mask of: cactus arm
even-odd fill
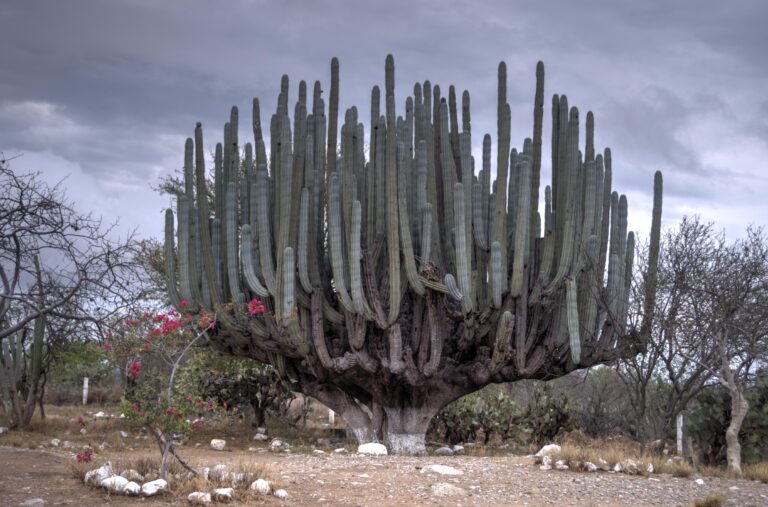
[[[662,201],[663,181],[661,172],[657,171],[654,176],[654,200],[652,216],[652,221],[648,262],[648,266],[646,274],[646,291],[644,297],[643,310],[643,318],[640,331],[642,336],[648,336],[651,329],[655,305],[657,285],[658,262],[660,245],[660,236],[662,205]]]
[[[530,159],[523,157],[523,160],[519,162],[516,171],[519,175],[520,189],[517,200],[515,236],[515,242],[512,278],[510,284],[510,295],[518,298],[523,290],[527,290],[527,286],[524,287],[524,268],[528,262],[528,252],[527,243],[529,239],[531,196],[530,190],[532,169]]]
[[[269,189],[270,183],[265,166],[258,169],[256,189],[257,190],[258,234],[258,242],[259,248],[261,269],[267,289],[274,296],[276,293],[276,285],[275,268],[272,253],[271,214],[269,210]]]
[[[470,252],[467,244],[465,226],[465,222],[462,218],[465,212],[464,189],[462,183],[454,183],[454,214],[457,219],[455,223],[455,238],[457,279],[460,291],[463,296],[462,300],[463,310],[466,315],[473,310],[473,302],[470,296],[471,287],[470,272]]]
[[[286,247],[283,252],[283,300],[275,302],[282,305],[282,319],[294,320],[297,319],[295,293],[295,257],[292,247]]]
[[[351,283],[352,299],[356,312],[361,315],[371,315],[372,313],[365,299],[362,285],[361,264],[362,255],[361,244],[361,233],[362,209],[360,201],[356,200],[352,204],[352,225],[349,262],[350,264],[350,279]],[[362,348],[362,343],[356,348]]]
[[[424,295],[425,290],[419,279],[412,242],[412,237],[409,225],[408,211],[405,180],[405,166],[406,164],[404,154],[405,148],[402,143],[398,145],[398,155],[399,177],[401,184],[398,185],[398,200],[400,232],[403,257],[407,279],[412,289],[420,296]]]
[[[216,290],[216,278],[212,247],[212,241],[210,229],[210,218],[208,199],[202,131],[201,123],[197,123],[195,130],[195,170],[198,223],[200,234],[201,251],[204,280],[204,284],[212,306],[218,306],[222,302]]]
[[[494,308],[500,308],[502,303],[501,283],[496,279],[502,276],[501,271],[501,264],[502,260],[500,242],[494,241],[491,246],[491,256],[490,265],[491,269],[490,276],[492,280],[491,286],[492,288],[492,300]]]
[[[339,186],[338,175],[334,173],[331,177],[329,187],[329,214],[328,218],[329,226],[329,242],[332,268],[334,285],[335,290],[344,309],[351,313],[356,313],[354,305],[347,291],[345,281],[345,272],[342,246],[341,201],[339,194]]]
[[[391,325],[396,321],[400,311],[401,289],[398,223],[396,131],[395,114],[394,83],[394,61],[392,55],[388,55],[386,59],[386,116],[387,122],[386,155],[386,183],[387,215],[386,219],[387,253],[389,265],[389,308],[388,321]]]
[[[310,279],[308,265],[308,244],[312,244],[312,238],[309,237],[309,191],[306,187],[302,189],[300,200],[299,215],[298,248],[297,252],[298,258],[299,276],[302,287],[308,294],[312,292],[312,285]]]
[[[245,223],[241,228],[241,258],[243,273],[244,277],[249,288],[259,297],[265,298],[269,296],[269,292],[260,282],[254,268],[252,250],[252,236],[251,225]]]
[[[429,203],[425,203],[422,209],[422,215],[421,238],[420,242],[421,246],[421,257],[420,272],[423,272],[425,268],[430,261],[430,257],[432,226],[432,222],[433,218],[432,213],[432,205]]]
[[[237,201],[236,185],[233,181],[227,185],[226,208],[226,232],[227,240],[226,245],[229,251],[226,257],[227,263],[228,276],[229,286],[233,302],[244,302],[245,297],[240,290],[240,283],[238,253],[234,249],[238,247],[237,234],[237,213],[236,215]]]
[[[175,307],[179,308],[181,300],[178,292],[176,278],[176,272],[174,258],[175,254],[174,249],[174,219],[172,209],[167,209],[165,213],[165,236],[164,249],[167,291],[170,302]]]
[[[578,365],[581,358],[581,339],[579,333],[579,321],[577,295],[578,290],[574,278],[569,278],[566,282],[567,325],[570,342],[570,348],[571,358],[574,364]]]
[[[511,343],[511,338],[514,327],[514,317],[510,311],[504,311],[501,315],[498,321],[491,361],[489,369],[492,375],[497,374],[501,367],[505,364]],[[493,244],[499,244],[495,242]]]

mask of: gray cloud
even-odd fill
[[[535,64],[540,58],[547,63],[547,94],[567,93],[571,103],[596,114],[598,144],[613,147],[617,187],[632,197],[634,228],[647,228],[653,170],[664,170],[667,195],[666,220],[675,220],[684,213],[699,212],[723,224],[732,236],[743,232],[746,215],[763,224],[768,213],[765,160],[768,156],[768,105],[763,96],[768,80],[763,52],[768,43],[761,21],[768,18],[768,3],[759,0],[725,3],[712,0],[669,3],[661,0],[619,5],[610,1],[513,3],[502,1],[295,1],[278,3],[240,0],[219,4],[197,1],[92,1],[46,2],[31,0],[0,5],[0,150],[27,153],[14,167],[42,170],[53,179],[69,172],[92,183],[104,201],[85,195],[81,185],[70,185],[70,194],[84,203],[124,217],[153,235],[160,230],[159,210],[164,200],[152,194],[149,186],[181,165],[183,141],[202,120],[209,149],[219,138],[231,104],[239,105],[243,121],[250,117],[250,98],[261,97],[263,122],[273,110],[281,74],[290,74],[293,97],[300,79],[328,84],[330,57],[341,58],[341,107],[357,104],[367,124],[370,87],[383,81],[384,55],[395,54],[400,105],[415,81],[432,80],[447,95],[449,83],[471,91],[476,154],[485,131],[495,136],[496,64],[507,61],[514,145],[530,136]],[[548,148],[545,140],[544,173],[548,174]],[[544,135],[549,136],[548,99]]]

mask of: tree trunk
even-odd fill
[[[749,403],[745,397],[742,389],[734,383],[733,385],[729,385],[729,391],[731,398],[731,416],[725,437],[727,446],[727,468],[729,472],[737,476],[742,476],[741,463],[741,447],[738,436],[743,422],[749,409]]]
[[[383,428],[384,438],[390,453],[395,454],[426,455],[426,434],[431,420],[442,407],[437,404],[429,404],[421,407],[402,406],[394,407],[383,407],[386,416],[386,420]]]

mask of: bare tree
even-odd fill
[[[133,235],[116,239],[115,225],[105,226],[100,219],[77,211],[67,197],[61,183],[51,186],[45,183],[38,173],[19,174],[13,171],[5,161],[0,166],[0,347],[3,352],[0,362],[0,391],[4,401],[3,406],[11,426],[25,425],[30,421],[39,397],[45,354],[51,354],[54,343],[50,323],[65,321],[79,324],[81,332],[100,333],[105,323],[113,316],[145,294],[144,281],[137,258],[137,250]],[[32,325],[36,326],[35,339],[29,340]],[[23,397],[25,409],[17,407]]]

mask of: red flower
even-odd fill
[[[131,409],[133,410],[137,410],[137,402],[136,404],[135,402],[131,404]]]
[[[135,380],[138,376],[141,369],[141,363],[139,362],[135,362],[131,364],[130,364],[128,368],[128,376],[132,378],[131,379]]]
[[[249,304],[248,310],[251,315],[257,315],[265,312],[266,310],[263,302],[257,299],[252,299]]]
[[[179,303],[179,307],[184,308],[186,308],[188,305],[189,304],[187,300],[183,300]]]
[[[106,343],[102,343],[102,348],[107,351],[109,351],[113,349],[113,347],[111,344],[104,342]]]
[[[173,407],[168,407],[166,411],[166,414],[173,414],[174,412],[174,411]]]

